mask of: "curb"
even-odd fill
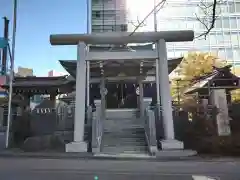
[[[194,157],[159,157],[161,158],[155,157],[119,157],[107,156],[109,157],[103,156],[94,156],[94,154],[90,153],[43,153],[36,153],[20,152],[22,153],[16,152],[0,152],[0,158],[28,158],[47,159],[66,159],[85,160],[108,160],[127,161],[139,161],[158,162],[177,161],[189,161],[204,160],[201,158],[196,156]]]
[[[0,158],[26,158],[49,159],[75,159],[77,158],[84,159],[93,157],[93,154],[89,153],[73,153],[69,154],[59,153],[36,153],[20,152],[22,153],[16,152],[0,152]]]
[[[47,159],[64,159],[85,160],[104,160],[125,161],[140,161],[157,162],[161,162],[182,161],[191,161],[212,162],[227,162],[240,161],[240,159],[229,158],[225,158],[203,157],[199,156],[179,157],[167,157],[169,156],[163,157],[129,157],[103,156],[94,156],[94,154],[90,153],[55,153],[51,152],[43,153],[39,153],[19,152],[1,152],[0,150],[0,158],[26,158]]]

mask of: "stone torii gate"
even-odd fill
[[[87,145],[84,141],[84,131],[85,109],[86,94],[86,86],[89,86],[89,67],[87,66],[87,62],[92,61],[120,60],[130,61],[133,60],[150,60],[154,61],[158,60],[158,67],[159,73],[156,73],[158,77],[156,77],[156,85],[160,88],[156,88],[160,96],[164,128],[165,139],[161,142],[163,149],[183,149],[183,143],[175,140],[174,133],[174,129],[172,111],[172,103],[170,91],[168,72],[167,51],[166,46],[166,42],[171,42],[192,41],[194,37],[194,31],[164,31],[160,32],[135,32],[133,35],[129,32],[118,32],[90,34],[68,34],[50,35],[50,41],[52,45],[77,45],[77,64],[76,87],[75,115],[74,134],[74,141],[66,145],[66,152],[87,152]],[[135,51],[127,52],[89,52],[87,47],[88,45],[115,44],[144,43],[151,43],[153,42],[158,44],[155,50],[142,51],[134,52]],[[89,89],[87,92],[87,99],[89,95]],[[160,102],[157,103],[160,107]]]

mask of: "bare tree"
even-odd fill
[[[207,36],[210,32],[215,26],[215,23],[218,16],[217,7],[219,5],[224,3],[224,1],[222,0],[212,0],[212,2],[210,1],[202,0],[198,6],[202,12],[203,15],[199,17],[199,15],[197,14],[195,14],[197,20],[205,27],[205,31],[201,34],[195,37],[196,38],[200,38],[204,37],[206,39]],[[137,24],[131,23],[135,28],[130,34],[130,36],[134,34],[137,30],[139,28],[143,26],[145,22],[149,17],[150,15],[154,13],[154,11],[159,11],[163,8],[167,1],[168,0],[162,0],[150,11],[142,21],[137,20]]]
[[[140,24],[141,24],[140,27],[142,27],[146,26],[146,23],[143,22],[142,24],[141,21],[140,22],[138,15],[136,20],[133,20],[127,22],[133,25],[133,27],[137,28],[136,27]]]
[[[158,11],[164,7],[166,0],[163,0],[161,1],[147,14],[145,18],[136,25],[134,25],[135,27],[133,31],[131,32],[129,36],[133,35],[137,30],[139,28],[140,28],[149,17],[149,16],[153,14],[155,10],[156,11],[157,10]]]
[[[207,36],[210,32],[215,26],[216,19],[218,18],[218,14],[221,12],[217,12],[217,7],[224,3],[224,1],[220,0],[211,0],[214,2],[203,2],[202,0],[198,6],[203,14],[203,16],[199,17],[196,13],[195,15],[198,21],[205,27],[205,31],[201,34],[194,38],[199,38],[204,37],[206,39]]]

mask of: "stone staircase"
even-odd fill
[[[104,131],[102,139],[101,148],[101,153],[108,154],[146,154],[147,152],[147,146],[145,138],[145,133],[143,125],[140,119],[136,117],[136,111],[132,110],[133,111],[126,109],[127,110],[122,109],[124,110],[115,110],[107,111],[106,114],[106,119],[104,123]]]

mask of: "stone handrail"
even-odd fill
[[[101,112],[101,106],[96,103],[96,110],[97,111],[93,112],[92,125],[92,151],[93,153],[97,153],[100,152],[101,143],[103,131],[103,122],[101,118],[102,117]]]
[[[145,114],[145,122],[144,124],[145,134],[148,146],[149,151],[153,156],[157,151],[157,146],[156,135],[156,131],[155,118],[154,111],[150,109],[150,107],[148,107],[147,109],[146,107]]]
[[[90,105],[87,109],[87,125],[92,125],[93,113],[93,109]]]

